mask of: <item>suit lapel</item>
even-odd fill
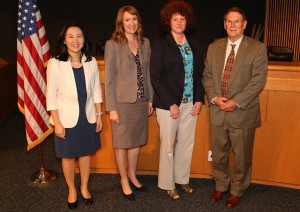
[[[169,46],[172,51],[171,51],[177,59],[178,58],[182,58],[181,52],[180,51],[175,40],[172,35],[172,33],[171,35],[170,33],[166,35],[166,39]]]
[[[139,61],[141,66],[142,74],[144,77],[145,80],[145,77],[147,73],[146,74],[147,69],[148,68],[143,66],[143,61],[145,60],[144,56],[145,58],[145,55],[142,42],[141,40],[138,40],[138,47],[139,57]]]
[[[232,69],[230,78],[228,87],[230,87],[231,82],[233,82],[235,78],[236,77],[238,72],[241,71],[240,67],[242,64],[244,60],[244,59],[248,52],[247,47],[248,47],[248,43],[246,38],[245,35],[240,45],[234,61],[233,67]]]
[[[88,82],[90,82],[91,76],[92,78],[91,73],[92,75],[91,70],[90,63],[85,62],[86,60],[86,59],[85,55],[83,55],[82,59],[81,63],[82,62],[84,70],[84,72],[86,88],[87,93],[89,94],[90,88],[90,86]]]
[[[134,57],[128,45],[129,44],[124,44],[126,45],[121,45],[121,49],[122,47],[123,49],[129,57],[130,58],[134,61]]]
[[[138,41],[138,48],[139,54],[140,64],[142,65],[143,64],[144,56],[143,45],[141,41],[139,39]]]
[[[67,91],[73,95],[75,95],[77,98],[77,90],[75,78],[73,71],[73,69],[70,60],[66,61],[61,61],[59,62],[60,68],[60,70],[62,70],[63,75],[65,83],[66,84],[70,85],[64,89],[67,89],[63,92]]]
[[[220,50],[216,52],[216,56],[217,60],[216,62],[217,78],[220,91],[221,89],[221,82],[224,69],[226,53],[227,42],[227,38],[226,40],[225,38],[223,42],[220,42],[219,46],[220,47],[216,48]]]

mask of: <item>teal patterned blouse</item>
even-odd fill
[[[187,103],[193,101],[193,54],[191,48],[188,43],[189,42],[186,42],[182,45],[178,44],[178,46],[182,55],[182,59],[183,59],[185,75],[184,90],[183,94],[182,103]]]

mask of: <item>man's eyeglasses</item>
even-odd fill
[[[225,20],[226,25],[232,25],[234,22],[234,25],[238,25],[238,26],[242,24],[244,20],[238,19],[240,20]]]

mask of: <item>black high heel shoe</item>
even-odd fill
[[[149,190],[149,189],[142,185],[140,186],[142,187],[138,187],[133,184],[130,178],[129,179],[130,184],[134,187],[136,191],[141,192],[148,192]]]
[[[135,196],[132,190],[132,193],[128,194],[125,194],[123,190],[122,181],[120,181],[121,185],[122,193],[124,198],[128,200],[133,201],[135,200]]]
[[[148,192],[149,190],[149,189],[142,185],[143,186],[139,187],[135,186],[130,180],[130,184],[134,187],[136,191],[141,192]]]
[[[85,205],[92,205],[93,204],[93,200],[92,196],[89,198],[84,198],[81,192],[81,188],[79,188],[80,194],[82,198]]]
[[[124,198],[128,199],[126,200],[134,201],[135,200],[135,196],[133,192],[129,194],[126,194],[122,191]]]
[[[78,205],[78,201],[76,200],[75,202],[71,203],[68,202],[68,208],[71,210],[75,210],[76,209]]]
[[[87,199],[88,198],[85,198],[82,196],[84,204],[87,205],[92,205],[93,203],[93,198],[91,197]]]

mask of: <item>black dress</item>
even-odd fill
[[[92,124],[88,122],[85,109],[86,105],[87,94],[86,89],[86,85],[84,71],[83,67],[78,68],[73,68],[73,71],[76,83],[77,91],[78,95],[79,111],[79,118],[77,123],[75,127],[71,128],[65,128],[66,134],[65,139],[60,138],[55,135],[55,148],[57,157],[72,158],[88,155],[95,152],[101,145],[100,140],[100,134],[97,132],[95,132],[96,127],[96,123]]]

